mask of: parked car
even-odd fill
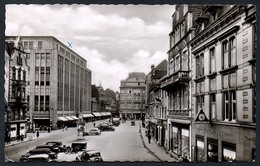
[[[52,161],[48,155],[46,154],[37,154],[29,156],[27,161],[25,162],[51,162]]]
[[[106,124],[102,124],[101,127],[100,125],[98,129],[102,131],[114,131],[115,129],[115,128],[111,126]]]
[[[103,160],[99,151],[91,150],[86,150],[82,152],[82,154],[76,157],[76,161],[78,162],[82,161],[80,162],[102,162]]]
[[[88,131],[85,131],[84,134],[84,136],[89,135],[100,135],[101,133],[101,131],[100,130],[96,128],[93,128]]]
[[[113,124],[111,123],[104,122],[99,124],[95,127],[98,128],[103,125],[113,126]]]
[[[36,146],[36,149],[41,148],[47,148],[56,153],[60,153],[58,152],[60,151],[58,147],[52,144],[48,144],[50,145],[40,145]]]
[[[50,145],[54,147],[54,149],[55,149],[60,152],[65,152],[66,146],[67,145],[63,145],[62,142],[58,141],[49,141],[51,142],[46,142],[46,145]]]
[[[28,162],[26,161],[30,158],[29,157],[33,155],[44,154],[48,155],[50,159],[57,159],[57,153],[51,151],[50,149],[46,148],[36,148],[34,149],[33,149],[28,152],[20,157],[20,161],[24,162]]]
[[[78,151],[82,151],[87,149],[87,142],[85,141],[83,142],[74,142],[70,145],[72,146],[67,146],[65,152],[66,153],[73,152],[77,153]]]

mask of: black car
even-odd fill
[[[60,152],[65,152],[66,149],[66,145],[63,145],[62,142],[58,141],[49,141],[51,142],[46,142],[46,145],[50,145],[53,146],[54,149]]]
[[[27,162],[28,158],[32,155],[45,154],[47,154],[48,155],[50,159],[57,159],[57,153],[51,151],[50,149],[46,148],[36,148],[32,150],[31,150],[25,154],[21,156],[20,161]]]
[[[77,153],[79,151],[86,150],[87,148],[87,142],[86,141],[84,142],[74,142],[70,145],[72,146],[67,146],[65,152],[66,153],[73,152]]]
[[[103,160],[99,151],[91,150],[86,150],[82,152],[82,154],[76,157],[76,161],[79,162],[102,162]]]
[[[103,124],[99,126],[98,129],[102,131],[114,131],[115,129],[115,128],[111,126],[106,124]]]
[[[47,148],[56,153],[59,153],[60,149],[59,151],[59,147],[56,147],[56,146],[52,144],[53,145],[48,144],[50,145],[40,145],[36,146],[36,149],[41,148]]]

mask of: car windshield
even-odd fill
[[[97,129],[92,129],[89,131],[97,131]]]
[[[94,153],[89,156],[91,157],[99,157],[100,155],[100,153]]]

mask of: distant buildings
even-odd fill
[[[124,80],[121,80],[120,89],[120,96],[119,113],[121,118],[125,117],[126,118],[130,118],[139,119],[145,115],[145,77],[146,77],[145,73],[135,72],[131,73],[129,73],[129,77]]]
[[[22,36],[23,46],[24,50],[26,53],[26,62],[30,68],[28,76],[28,84],[27,89],[29,93],[26,97],[29,102],[29,109],[27,113],[29,128],[39,128],[43,126],[50,126],[54,129],[62,127],[65,125],[73,125],[83,113],[90,113],[91,105],[91,71],[87,68],[87,64],[86,60],[55,38],[50,36]],[[16,37],[6,36],[6,42],[9,43],[15,41]]]

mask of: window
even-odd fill
[[[39,53],[35,53],[35,57],[36,59],[40,59],[40,54]]]
[[[24,49],[28,49],[28,41],[24,41]]]
[[[180,56],[178,54],[175,58],[175,72],[180,70]]]
[[[210,97],[210,116],[211,120],[215,120],[216,118],[216,94],[211,94]]]
[[[15,80],[16,80],[16,68],[14,66],[12,69],[12,79]]]
[[[33,49],[33,41],[29,41],[29,49]]]
[[[236,121],[237,114],[236,103],[236,92],[234,91],[226,91],[228,92],[224,92],[224,121]]]
[[[30,59],[30,54],[28,52],[26,55],[26,59]]]
[[[50,67],[46,67],[46,86],[49,86],[50,84]]]
[[[229,73],[222,76],[222,85],[223,89],[234,88],[236,87],[236,78],[237,80],[236,72],[231,72],[233,73]]]
[[[23,81],[26,81],[26,72],[27,71],[23,70]]]
[[[216,89],[216,78],[212,78],[211,80],[210,78],[210,91],[215,91]]]
[[[230,41],[226,40],[222,43],[222,51],[223,51],[222,56],[223,66],[222,64],[223,69],[226,69],[236,65],[236,41],[235,37],[232,37],[228,40]]]
[[[182,57],[182,69],[184,70],[188,70],[188,58],[187,51],[184,51]]]
[[[44,111],[44,96],[40,96],[40,111]]]
[[[38,41],[38,49],[42,49],[42,41]]]
[[[197,114],[201,109],[204,110],[204,95],[199,95],[201,96],[197,96]]]
[[[222,142],[222,151],[223,157],[222,155],[222,160],[225,161],[231,162],[236,160],[236,145],[234,144],[229,143],[225,142]]]
[[[19,68],[18,71],[18,80],[21,80],[21,68]]]
[[[39,97],[37,96],[35,96],[35,103],[34,110],[37,111],[38,111],[38,109]]]
[[[215,56],[215,48],[211,48],[210,51],[210,73],[214,73],[215,71],[215,62],[216,64]]]
[[[41,59],[44,60],[45,58],[45,54],[43,53],[41,53]]]
[[[203,53],[201,54],[200,55],[196,57],[196,77],[200,77],[204,76],[204,54]]]
[[[196,83],[196,89],[197,87],[196,92],[197,94],[204,93],[205,86],[204,85],[204,81],[203,81]]]

